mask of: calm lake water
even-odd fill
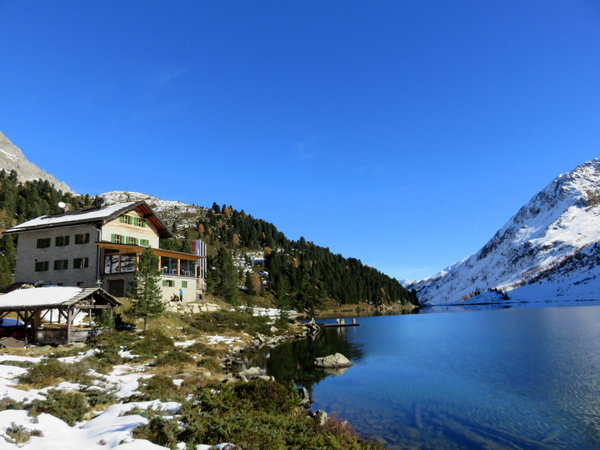
[[[391,448],[600,448],[600,306],[493,310],[450,314],[442,313],[359,318],[361,326],[343,329],[327,329],[316,338],[283,345],[262,356],[268,372],[281,380],[292,379],[311,390],[314,401],[313,409],[321,409],[350,421],[360,433],[375,438]],[[341,352],[354,362],[354,366],[341,373],[330,374],[312,369],[313,357]]]

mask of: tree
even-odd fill
[[[238,305],[238,274],[233,261],[231,254],[225,247],[221,247],[218,252],[215,263],[216,267],[216,279],[215,292],[219,295],[223,296],[227,302],[233,305]]]
[[[139,256],[139,262],[135,276],[130,288],[129,295],[132,299],[132,307],[131,311],[133,315],[144,320],[144,331],[147,331],[147,323],[148,319],[160,316],[164,309],[164,305],[162,301],[162,294],[160,286],[160,272],[158,268],[158,258],[150,248],[146,248]]]

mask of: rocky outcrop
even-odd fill
[[[18,180],[22,182],[35,180],[39,179],[44,180],[49,182],[59,190],[66,192],[74,192],[66,184],[61,182],[51,175],[47,173],[34,164],[27,160],[22,151],[16,146],[0,131],[0,168],[8,172],[14,170],[17,174]]]
[[[353,363],[343,355],[340,353],[336,353],[334,354],[323,357],[315,358],[314,363],[315,367],[319,368],[328,369],[333,369],[349,367],[353,365]]]

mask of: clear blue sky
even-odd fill
[[[596,1],[508,0],[486,1],[209,1],[0,1],[0,129],[34,162],[82,194],[125,189],[201,205],[228,204],[274,223],[291,238],[304,237],[343,255],[355,257],[395,277],[412,279],[427,276],[478,250],[528,199],[559,174],[599,155],[600,129],[600,3]]]

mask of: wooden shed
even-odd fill
[[[18,289],[0,297],[0,320],[4,318],[13,312],[23,324],[26,340],[42,344],[66,344],[85,341],[90,334],[95,329],[92,318],[94,311],[108,310],[112,314],[112,309],[121,304],[117,299],[99,287],[88,288],[72,287],[39,287],[41,288]],[[82,320],[86,316],[90,319],[86,323]]]

